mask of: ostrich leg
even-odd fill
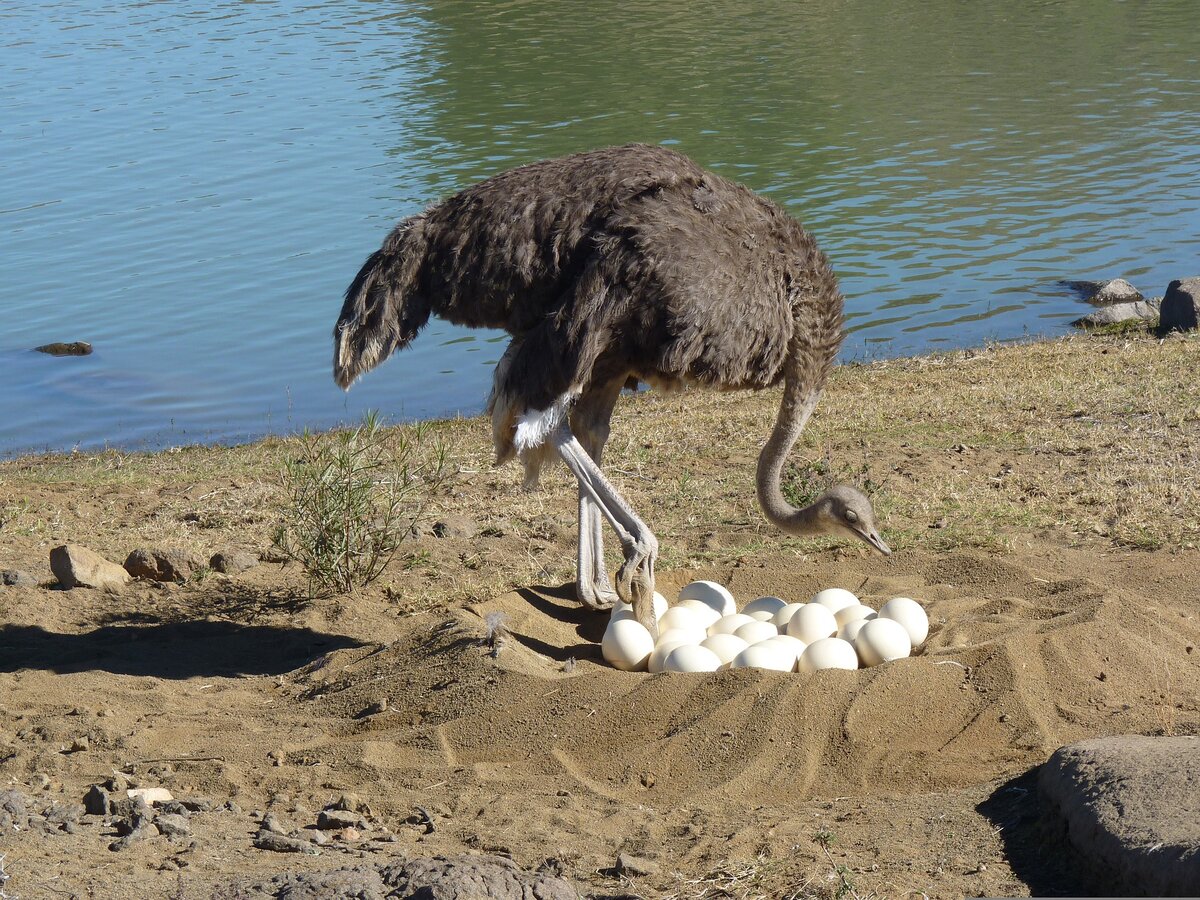
[[[602,511],[581,482],[579,489],[579,520],[577,571],[577,589],[580,601],[589,607],[597,610],[610,609],[618,598],[612,586],[606,566],[603,543]],[[589,392],[579,399],[570,416],[572,429],[584,450],[598,467],[601,463],[601,456],[608,437],[612,412],[623,385],[623,381],[615,380]]]
[[[634,617],[649,630],[652,635],[657,636],[657,625],[653,611],[654,565],[658,548],[657,539],[605,476],[564,422],[554,433],[552,438],[555,449],[579,482],[581,491],[588,495],[616,532],[623,549],[625,561],[618,573],[617,593],[623,600],[632,604]],[[581,522],[581,541],[587,538]]]

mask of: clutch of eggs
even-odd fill
[[[617,603],[601,643],[602,656],[614,667],[626,671],[673,672],[708,672],[729,668],[754,668],[810,674],[827,668],[854,669],[907,657],[922,645],[928,635],[928,618],[920,603],[908,597],[894,597],[876,611],[845,588],[825,588],[805,603],[789,602],[781,597],[763,596],[750,601],[739,611],[731,591],[714,581],[696,581],[682,588],[674,606],[656,591],[653,605],[658,634],[656,639],[635,617],[629,604]]]

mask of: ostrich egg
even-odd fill
[[[868,621],[858,632],[854,645],[864,665],[872,666],[909,656],[911,649],[911,643],[907,632],[901,624],[891,619],[879,617]]]
[[[655,648],[653,638],[645,627],[633,619],[619,619],[610,623],[604,634],[601,644],[602,654],[605,660],[614,667],[626,671],[645,670],[649,657]]]
[[[660,632],[666,632],[678,627],[706,632],[708,626],[695,611],[681,606],[670,607],[658,620]]]
[[[711,606],[697,600],[688,599],[681,601],[677,604],[677,608],[687,609],[693,612],[706,629],[720,618],[721,614]]]
[[[633,618],[632,605],[618,600],[611,609],[610,621],[614,621],[620,618]],[[656,620],[660,619],[668,608],[668,604],[664,596],[657,591],[654,593],[653,602],[654,612]]]
[[[837,634],[837,637],[853,644],[861,628],[870,620],[866,619],[860,619],[849,622],[840,628]]]
[[[735,613],[723,617],[711,625],[708,630],[709,634],[720,634],[725,633],[732,634],[740,627],[750,622],[756,621],[752,617],[739,613]]]
[[[736,602],[731,592],[723,586],[715,582],[702,580],[693,582],[685,586],[679,593],[677,601],[695,600],[710,606],[717,611],[720,616],[730,615],[736,611]]]
[[[778,635],[778,629],[769,622],[756,621],[752,621],[740,626],[733,634],[746,641],[750,646]]]
[[[908,634],[913,648],[919,648],[928,635],[929,625],[927,615],[921,605],[911,598],[903,597],[896,597],[884,604],[879,611],[879,617],[893,620],[902,625]]]
[[[743,650],[748,646],[747,642],[733,634],[723,633],[711,635],[698,645],[715,653],[722,665],[729,663]]]
[[[767,641],[747,647],[737,655],[730,664],[731,668],[756,668],[787,672],[793,671],[795,664],[795,659],[790,650]]]
[[[849,591],[841,588],[828,588],[820,591],[814,596],[810,602],[824,606],[834,613],[843,608],[859,604],[860,600],[856,595]]]
[[[788,622],[786,630],[788,634],[810,644],[819,639],[829,637],[837,633],[838,627],[833,613],[826,606],[815,603],[808,603],[795,613]]]
[[[807,647],[799,660],[798,671],[802,673],[812,673],[820,670],[834,668],[853,670],[859,668],[859,660],[854,645],[839,638],[828,637],[816,641]]]
[[[745,605],[741,611],[744,614],[754,616],[756,612],[764,611],[768,613],[768,619],[781,609],[787,605],[786,601],[774,596],[763,596],[751,601]]]
[[[721,659],[711,650],[702,646],[689,644],[676,647],[667,657],[664,667],[664,671],[671,672],[714,672],[722,665]]]
[[[860,604],[845,607],[839,610],[835,614],[835,619],[839,628],[843,627],[851,621],[864,620],[875,618],[877,614],[875,610],[868,606]]]
[[[773,647],[777,647],[789,653],[793,658],[793,662],[798,661],[807,648],[804,642],[796,638],[784,634],[780,634],[758,643],[760,644],[769,644]]]
[[[785,630],[787,624],[791,618],[803,605],[798,603],[788,603],[773,614],[771,620],[781,632]]]

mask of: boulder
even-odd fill
[[[178,549],[137,549],[130,553],[123,566],[129,575],[161,582],[185,582],[194,576],[196,572],[206,566],[206,561],[193,551]]]
[[[236,575],[258,565],[260,559],[255,555],[244,550],[234,549],[227,549],[213,554],[209,561],[209,567],[218,572],[229,575]]]
[[[85,587],[114,590],[130,582],[130,577],[126,570],[96,553],[82,546],[73,544],[65,544],[54,548],[50,552],[50,567],[63,589],[70,590],[76,587]]]
[[[1058,822],[1100,886],[1130,896],[1200,896],[1200,736],[1174,737],[1117,736],[1084,741],[1058,749],[1039,772],[1039,788],[1049,815]]]
[[[1134,286],[1124,279],[1118,278],[1102,283],[1090,302],[1101,304],[1130,303],[1142,300],[1143,296]]]
[[[1158,317],[1158,310],[1150,303],[1143,301],[1121,303],[1101,307],[1071,323],[1075,327],[1091,328],[1109,325],[1131,320],[1151,321]]]
[[[1187,331],[1196,329],[1200,320],[1200,275],[1174,281],[1170,282],[1162,301],[1160,316],[1160,328],[1164,331],[1176,330]]]

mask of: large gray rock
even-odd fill
[[[1131,896],[1200,896],[1200,737],[1159,737],[1123,736],[1088,740],[1058,749],[1039,774],[1039,787],[1051,814],[1064,824],[1069,839],[1099,883]]]
[[[1130,303],[1142,300],[1143,296],[1133,285],[1124,279],[1118,278],[1103,283],[1091,299],[1092,302],[1101,304]]]
[[[1196,330],[1200,317],[1200,275],[1171,281],[1162,300],[1160,319],[1160,328],[1165,331],[1174,330]]]
[[[1099,308],[1088,314],[1072,322],[1072,326],[1090,328],[1114,324],[1130,320],[1150,321],[1158,317],[1159,312],[1151,303],[1143,301],[1125,303],[1119,303]]]
[[[209,561],[209,565],[214,571],[230,575],[236,575],[258,565],[260,559],[255,555],[241,549],[227,549],[213,554]]]
[[[128,583],[131,579],[125,569],[109,561],[97,553],[79,545],[65,544],[54,548],[50,552],[50,567],[62,587],[67,590],[77,587],[85,587],[115,590]]]
[[[145,578],[160,582],[185,582],[192,578],[198,570],[206,566],[206,561],[198,554],[190,550],[174,549],[137,549],[130,553],[124,564],[124,568],[131,576]]]

